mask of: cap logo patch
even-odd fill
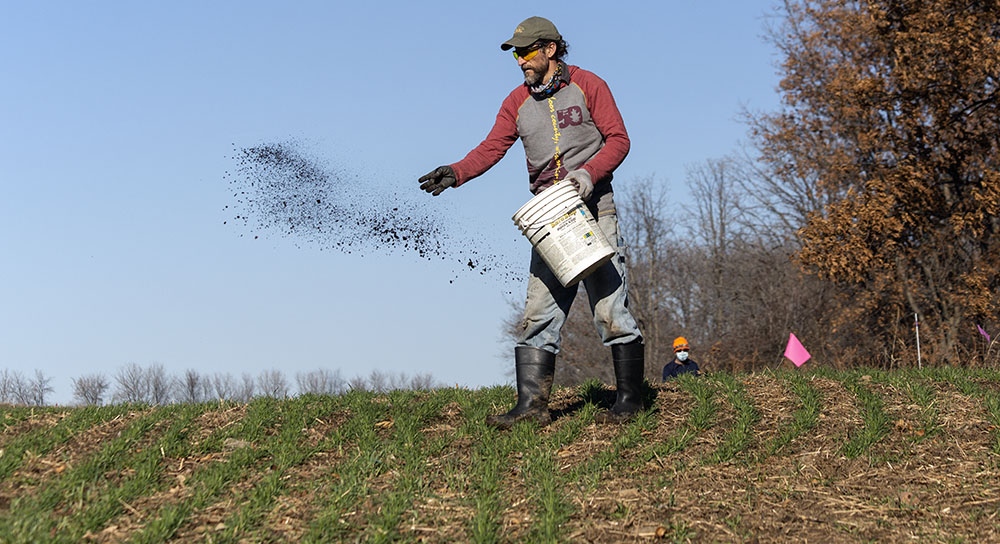
[[[523,26],[519,26],[515,29],[514,34],[524,33],[524,29]]]

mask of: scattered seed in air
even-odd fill
[[[263,234],[271,234],[292,239],[298,247],[315,247],[361,256],[394,253],[413,254],[422,259],[452,261],[457,269],[472,270],[505,282],[521,280],[510,262],[483,248],[488,246],[467,229],[455,229],[452,220],[442,216],[438,206],[413,183],[412,190],[387,189],[381,179],[372,179],[345,167],[337,167],[307,151],[299,141],[288,140],[234,149],[235,168],[224,173],[233,193],[234,203],[224,209],[233,214],[224,224],[232,223],[241,231],[240,236],[252,235],[256,241]]]

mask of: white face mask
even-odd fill
[[[676,353],[676,355],[677,359],[681,362],[687,361],[689,354],[687,351],[680,351]]]

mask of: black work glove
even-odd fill
[[[453,186],[457,182],[457,178],[453,170],[450,166],[441,166],[418,179],[421,183],[420,188],[436,196],[437,196],[447,188]]]

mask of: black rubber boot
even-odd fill
[[[515,350],[515,367],[517,387],[517,403],[514,408],[505,414],[487,416],[486,424],[499,429],[508,429],[518,421],[531,420],[542,426],[550,424],[551,418],[548,408],[548,400],[553,381],[555,365],[555,355],[543,349],[519,346]]]
[[[624,423],[633,418],[642,408],[642,389],[644,374],[644,345],[641,341],[628,344],[612,346],[612,354],[615,372],[617,389],[615,402],[610,410],[598,413],[595,417],[596,423]]]

